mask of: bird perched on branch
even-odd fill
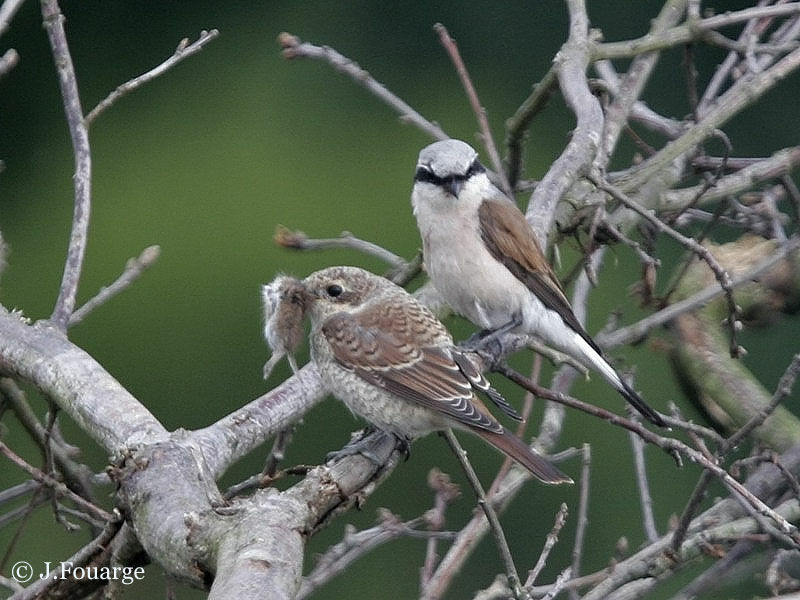
[[[601,374],[633,407],[655,425],[665,426],[662,416],[646,404],[604,357],[601,350],[575,316],[558,280],[547,261],[529,224],[514,202],[491,182],[474,149],[463,141],[451,139],[436,142],[422,149],[417,163],[411,200],[422,239],[425,268],[434,285],[444,299],[454,310],[484,330],[484,336],[510,332],[533,336]]]
[[[310,274],[303,282],[307,295],[307,312],[311,320],[311,357],[330,392],[356,413],[378,428],[407,441],[432,432],[453,428],[474,433],[515,460],[545,483],[568,483],[572,480],[497,421],[475,393],[482,392],[509,414],[516,414],[465,355],[454,347],[452,337],[433,314],[403,289],[386,279],[354,267],[332,267]]]

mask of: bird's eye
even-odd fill
[[[339,296],[343,293],[343,289],[340,285],[336,284],[332,284],[327,287],[326,290],[327,293],[330,297],[335,298]]]
[[[484,166],[476,159],[469,168],[466,174],[467,179],[476,174],[485,172]]]

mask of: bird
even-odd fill
[[[515,202],[491,182],[474,149],[468,143],[455,139],[446,139],[430,144],[420,151],[415,171],[411,202],[422,240],[424,267],[434,287],[453,310],[483,329],[485,340],[499,333],[511,332],[534,337],[596,371],[648,420],[657,426],[666,426],[663,417],[648,405],[607,360],[600,348],[577,319],[560,283],[542,251],[532,228]]]
[[[310,355],[326,388],[355,414],[379,429],[392,434],[405,444],[428,433],[453,429],[471,432],[513,459],[542,481],[549,484],[572,483],[571,479],[501,424],[489,411],[475,392],[482,392],[511,415],[514,411],[484,377],[465,354],[456,348],[447,329],[431,312],[401,287],[384,278],[357,267],[337,266],[314,272],[303,280],[307,295],[306,312],[310,319]]]
[[[280,359],[286,356],[293,373],[297,373],[298,365],[294,356],[303,338],[306,294],[301,282],[296,278],[280,274],[270,284],[262,285],[262,297],[264,317],[264,337],[272,352],[271,356],[263,368],[263,379],[267,379]]]

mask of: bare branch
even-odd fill
[[[45,27],[50,43],[58,77],[75,159],[74,190],[74,202],[72,227],[60,290],[51,318],[52,323],[62,331],[66,330],[69,318],[73,312],[86,248],[91,204],[91,154],[87,128],[83,116],[75,71],[73,65],[64,28],[64,17],[61,13],[57,0],[42,0],[41,7]]]
[[[210,472],[215,478],[223,474],[230,465],[259,446],[270,436],[286,428],[301,418],[308,410],[325,397],[326,391],[313,364],[307,364],[294,375],[269,392],[254,400],[207,427],[192,432],[191,440],[206,452],[205,462]],[[228,440],[236,440],[236,444],[230,444]]]
[[[507,174],[509,185],[512,189],[516,189],[522,172],[522,143],[528,128],[536,115],[544,108],[557,87],[558,82],[555,69],[551,68],[539,82],[534,85],[531,93],[523,102],[513,115],[506,122],[507,133],[506,138],[506,144],[508,153],[506,158],[507,168]]]
[[[616,183],[624,192],[638,189],[648,182],[658,178],[659,173],[672,165],[675,160],[688,154],[702,142],[715,133],[719,127],[763,95],[800,66],[800,47],[772,66],[757,73],[749,73],[741,77],[725,93],[718,97],[708,113],[704,115],[701,121],[688,129],[678,138],[668,143],[656,154],[637,166],[631,169],[627,175]],[[800,3],[796,7],[800,12]]]
[[[638,39],[621,42],[599,44],[596,48],[594,54],[595,59],[605,58],[609,59],[630,58],[645,52],[660,50],[702,39],[706,32],[753,19],[780,16],[787,16],[800,13],[800,5],[793,2],[771,6],[747,8],[739,11],[731,11],[724,14],[694,21],[657,33],[650,33]]]
[[[796,354],[782,376],[769,404],[762,409],[729,438],[727,440],[722,452],[726,452],[730,449],[736,448],[750,433],[763,424],[766,419],[771,415],[781,402],[790,395],[796,379],[800,371],[800,354]]]
[[[535,584],[536,580],[544,567],[551,551],[557,542],[559,534],[566,522],[568,512],[568,508],[566,504],[562,503],[555,519],[554,525],[549,534],[547,535],[543,549],[536,563],[529,573],[524,587],[529,588]]]
[[[308,238],[303,231],[293,231],[279,225],[276,229],[273,240],[280,246],[297,250],[321,250],[333,248],[347,248],[359,251],[382,260],[395,268],[403,267],[408,264],[406,260],[375,243],[357,238],[351,233],[346,231],[341,233],[339,238],[330,238],[318,239]]]
[[[0,307],[0,369],[32,383],[56,402],[80,428],[110,454],[115,455],[130,446],[166,438],[167,432],[146,408],[128,392],[104,369],[84,351],[69,342],[59,331],[44,323],[33,326],[26,325],[15,315],[6,313]]]
[[[613,154],[621,133],[643,90],[660,56],[657,52],[639,54],[633,59],[627,73],[623,76],[617,87],[617,92],[606,112],[602,141],[600,145],[600,153],[596,162],[599,167],[605,168]],[[685,6],[685,2],[665,2],[659,15],[654,19],[650,33],[656,35],[677,24],[683,13]]]
[[[433,30],[438,34],[440,41],[450,57],[458,74],[470,103],[478,121],[482,139],[490,159],[492,166],[500,181],[502,189],[511,197],[512,191],[507,178],[489,126],[486,110],[481,103],[467,69],[459,52],[456,42],[450,36],[444,24],[436,23]]]
[[[8,30],[11,21],[25,0],[4,0],[0,8],[0,37]]]
[[[55,494],[66,498],[92,515],[104,522],[112,520],[112,515],[101,508],[87,501],[83,498],[73,492],[62,483],[58,481],[36,468],[30,465],[7,446],[0,441],[0,452],[16,465],[32,476],[35,480],[53,490]]]
[[[6,51],[0,59],[0,78],[4,77],[9,72],[19,63],[19,55],[15,49],[11,48]]]
[[[450,137],[436,124],[427,120],[402,100],[377,81],[366,71],[353,61],[345,57],[332,48],[325,46],[320,47],[300,40],[300,38],[288,33],[281,33],[278,37],[278,43],[283,49],[282,55],[287,59],[302,58],[311,58],[325,61],[338,71],[347,75],[357,83],[364,87],[400,114],[402,122],[410,122],[435,139],[446,139]]]
[[[448,429],[443,432],[444,437],[455,454],[476,494],[479,504],[485,514],[503,562],[510,587],[514,593],[515,598],[519,599],[524,598],[520,579],[498,517],[493,507],[486,497],[484,490],[474,470],[466,457],[466,453],[460,445],[452,431]]]
[[[595,336],[598,343],[604,348],[608,349],[624,345],[641,339],[647,335],[650,331],[671,321],[682,314],[696,310],[723,293],[723,289],[718,284],[707,288],[685,299],[675,303],[629,326],[623,327],[608,333],[602,332]],[[800,238],[792,238],[746,272],[733,278],[730,283],[730,288],[734,289],[757,279],[771,268],[796,252],[800,247]]]
[[[659,195],[656,210],[661,211],[677,211],[682,210],[699,197],[699,204],[704,204],[716,201],[729,196],[741,193],[752,188],[755,184],[765,180],[782,177],[786,175],[800,164],[800,147],[795,146],[780,150],[769,157],[756,160],[732,174],[721,176],[710,189],[704,184],[676,190],[666,190]]]
[[[148,269],[153,265],[160,255],[160,247],[156,245],[145,248],[139,256],[128,260],[124,270],[117,279],[108,286],[101,289],[96,296],[90,299],[70,316],[68,326],[71,327],[80,323],[95,309],[108,301],[131,285]]]
[[[572,562],[570,567],[572,576],[577,578],[580,574],[580,569],[585,540],[586,530],[588,523],[589,497],[591,466],[591,448],[589,444],[584,444],[582,450],[582,464],[580,482],[580,487],[579,504],[575,538],[572,554]],[[571,596],[576,597],[573,591],[571,591]]]
[[[646,464],[644,456],[644,444],[640,437],[629,431],[629,437],[632,448],[634,460],[634,469],[639,490],[641,510],[644,530],[648,541],[653,542],[660,537],[657,530],[653,513],[653,504],[647,474]]]
[[[122,97],[160,76],[183,60],[199,52],[210,42],[218,36],[218,30],[213,29],[209,31],[202,31],[196,41],[189,44],[188,38],[184,38],[178,45],[173,55],[157,66],[143,74],[128,81],[119,86],[105,98],[96,105],[85,117],[85,127],[90,127],[97,117]]]
[[[377,526],[361,531],[355,531],[352,526],[347,526],[342,541],[327,549],[325,553],[319,557],[315,566],[304,578],[295,599],[300,600],[307,597],[324,584],[345,571],[352,563],[378,547],[391,541],[403,537],[422,537],[431,540],[452,538],[453,534],[448,532],[426,531],[418,529],[425,524],[425,517],[419,517],[403,522],[387,511],[382,511],[381,520]]]
[[[587,412],[626,429],[640,436],[644,441],[655,445],[674,455],[679,454],[710,471],[728,488],[751,506],[757,513],[774,521],[783,534],[797,535],[797,527],[782,517],[749,491],[739,482],[717,464],[711,461],[702,453],[673,438],[669,438],[657,435],[638,424],[601,408],[592,406],[564,394],[552,392],[535,384],[514,370],[501,365],[497,370],[522,387],[531,391],[536,395]]]
[[[704,261],[714,274],[724,293],[729,307],[728,318],[731,338],[730,347],[731,356],[737,357],[741,356],[743,350],[737,343],[736,333],[739,328],[738,315],[739,311],[733,296],[730,274],[723,268],[706,247],[698,243],[694,239],[686,237],[667,225],[626,195],[622,190],[602,181],[597,177],[590,175],[586,177],[600,189],[609,193],[617,200],[655,226],[657,230],[673,238]]]
[[[590,58],[591,48],[588,18],[583,0],[566,0],[570,18],[569,37],[555,59],[555,67],[562,94],[566,102],[576,115],[577,123],[567,147],[553,164],[534,191],[530,199],[526,215],[527,220],[532,226],[542,247],[547,247],[546,241],[555,218],[555,208],[566,192],[584,173],[588,172],[596,157],[603,127],[603,115],[599,103],[590,90],[585,75]]]

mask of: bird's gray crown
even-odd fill
[[[476,162],[478,154],[469,144],[457,139],[447,139],[431,144],[421,150],[417,164],[418,170],[422,168],[438,178],[443,179],[454,176],[465,177]]]

